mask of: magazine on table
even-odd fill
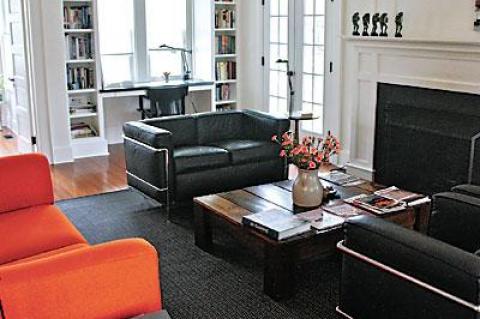
[[[321,233],[326,232],[330,230],[339,228],[343,227],[343,223],[345,222],[345,219],[341,217],[331,214],[327,212],[324,212],[322,217],[323,218],[312,223],[311,224],[311,228],[317,233]]]
[[[406,204],[405,202],[375,194],[362,194],[345,200],[346,202],[364,209],[379,215],[383,215],[400,211],[406,209]]]
[[[360,178],[354,176],[337,170],[334,170],[325,175],[320,176],[320,178],[339,186],[354,186],[359,185],[364,183],[365,181],[360,179]]]
[[[324,210],[330,213],[343,218],[349,218],[353,217],[358,216],[364,213],[362,209],[345,202],[341,201],[339,201],[339,203],[331,206],[327,206],[323,207]]]

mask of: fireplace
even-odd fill
[[[374,161],[374,181],[386,185],[393,185],[413,191],[431,194],[449,190],[453,186],[464,183],[480,184],[480,96],[471,94],[379,83],[377,95],[377,112],[375,134]]]

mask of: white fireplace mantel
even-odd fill
[[[371,180],[374,173],[373,167],[377,90],[377,83],[386,83],[444,90],[480,94],[480,42],[466,42],[451,40],[437,40],[405,38],[381,38],[342,36],[344,46],[343,63],[343,81],[342,135],[345,147],[343,161],[347,161],[346,167],[350,172]]]

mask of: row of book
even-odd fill
[[[235,36],[225,35],[217,35],[216,38],[216,54],[235,54],[236,50],[236,40]]]
[[[69,96],[69,111],[71,115],[89,114],[97,112],[96,111],[96,104],[92,96],[88,95],[71,95],[73,96]]]
[[[415,206],[430,201],[428,197],[423,195],[402,190],[396,187],[390,187],[371,194],[363,194],[349,198],[343,201],[339,200],[331,205],[326,205],[311,211],[299,214],[293,214],[292,212],[284,210],[269,210],[258,213],[245,216],[241,219],[244,226],[253,228],[261,232],[275,240],[283,240],[310,232],[321,233],[337,228],[341,228],[346,219],[367,213],[371,213],[377,215],[384,215],[398,212],[405,209],[409,206]]]
[[[95,82],[94,69],[90,67],[80,66],[72,66],[68,65],[67,68],[67,86],[69,90],[90,89],[95,87]]]
[[[69,6],[64,6],[64,29],[87,29],[92,28],[92,6],[77,6],[73,7]]]
[[[83,35],[66,35],[65,38],[66,51],[67,59],[91,59],[94,55],[92,42],[92,38],[90,34]]]
[[[218,81],[222,81],[227,80],[236,79],[236,62],[234,61],[217,61],[216,64],[215,72],[216,80]]]
[[[97,132],[93,126],[87,123],[83,122],[78,122],[76,123],[71,123],[70,129],[71,131],[71,135],[73,139],[84,138],[93,137],[98,136]]]
[[[215,28],[218,29],[226,29],[235,28],[236,23],[235,18],[235,12],[234,10],[226,9],[217,9],[215,12]]]
[[[232,99],[233,97],[232,88],[230,84],[221,84],[216,86],[216,101],[227,101]]]

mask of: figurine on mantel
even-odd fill
[[[380,26],[381,30],[380,35],[382,37],[387,37],[388,35],[387,31],[388,29],[388,24],[389,20],[388,15],[387,13],[383,13],[380,17]]]
[[[359,22],[360,20],[360,13],[356,11],[352,17],[353,29],[353,36],[360,36],[359,28],[360,28]]]
[[[370,22],[371,18],[369,13],[364,14],[362,19],[363,25],[363,31],[362,36],[367,36],[369,35],[368,31],[370,24]]]
[[[372,29],[371,36],[378,36],[378,32],[377,32],[379,25],[380,19],[380,15],[379,13],[375,13],[372,17]]]
[[[404,14],[403,12],[399,12],[396,16],[395,20],[396,26],[396,30],[395,37],[400,38],[402,37],[403,24],[403,20]]]

